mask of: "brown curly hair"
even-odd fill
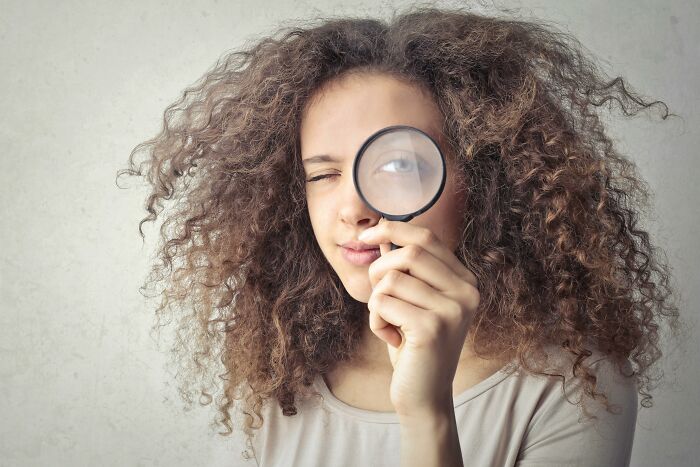
[[[644,407],[651,407],[650,368],[660,358],[659,329],[663,317],[677,336],[683,326],[672,299],[671,274],[637,220],[649,205],[647,184],[637,175],[635,164],[616,151],[596,110],[615,101],[627,117],[656,104],[668,109],[662,101],[646,102],[619,77],[609,80],[574,38],[543,22],[482,15],[467,10],[416,6],[385,21],[371,18],[327,18],[283,28],[243,49],[228,53],[164,112],[164,126],[159,135],[136,146],[129,157],[129,168],[118,173],[145,176],[153,188],[145,207],[149,214],[138,224],[156,220],[165,200],[178,200],[161,227],[161,263],[153,267],[147,283],[166,281],[156,317],[179,317],[173,354],[185,371],[179,373],[181,396],[191,404],[193,383],[201,405],[210,404],[217,392],[218,422],[232,432],[230,409],[242,399],[248,436],[265,400],[276,399],[287,417],[296,414],[295,397],[307,393],[313,380],[356,352],[365,316],[360,303],[351,298],[316,244],[306,206],[304,173],[299,148],[299,124],[306,105],[322,85],[348,73],[384,73],[428,89],[444,115],[442,133],[467,183],[469,203],[457,257],[479,278],[481,303],[473,319],[474,347],[480,356],[517,355],[518,363],[529,372],[560,377],[543,371],[538,355],[543,346],[554,345],[573,357],[573,375],[583,380],[585,394],[597,398],[596,379],[586,361],[594,348],[618,362],[630,359]],[[133,156],[142,150],[148,156],[136,168]]]

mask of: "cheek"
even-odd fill
[[[318,223],[318,219],[323,216],[324,207],[319,198],[307,192],[306,196],[306,200],[307,208],[310,217],[314,223]]]
[[[321,240],[328,235],[329,226],[332,225],[330,217],[332,213],[328,206],[311,197],[307,197],[307,210],[311,223],[312,228],[317,239]],[[319,243],[323,244],[323,242],[319,240]]]
[[[461,232],[459,230],[461,226],[464,209],[464,195],[455,193],[453,184],[446,184],[444,191],[436,203],[426,212],[417,218],[417,225],[428,227],[433,232],[437,235],[440,240],[453,249],[457,246]]]

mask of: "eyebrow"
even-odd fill
[[[317,155],[306,159],[302,161],[303,165],[319,163],[324,162],[339,162],[339,160],[331,156],[326,154],[321,154],[323,155]]]

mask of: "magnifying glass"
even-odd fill
[[[444,188],[446,177],[446,166],[445,159],[438,145],[428,134],[417,128],[405,125],[395,125],[381,129],[372,135],[363,143],[356,156],[353,167],[353,181],[360,197],[370,208],[387,220],[407,222],[430,208],[439,198]],[[391,243],[391,251],[400,247]]]

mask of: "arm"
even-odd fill
[[[459,440],[452,398],[447,405],[421,416],[405,417],[400,417],[401,441],[401,467],[463,467],[462,455]]]

